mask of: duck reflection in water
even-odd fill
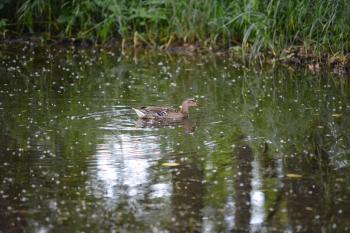
[[[197,124],[196,123],[189,120],[190,119],[186,119],[179,121],[172,121],[164,120],[146,119],[138,119],[135,123],[136,127],[142,128],[151,127],[175,127],[181,125],[184,130],[184,132],[190,134],[195,132],[197,128]]]

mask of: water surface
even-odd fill
[[[0,232],[305,232],[350,232],[350,87],[347,79],[329,74],[312,74],[281,67],[261,69],[247,68],[228,59],[208,55],[192,57],[153,52],[124,55],[99,48],[87,50],[51,47],[39,47],[28,44],[16,46],[0,46]],[[197,97],[200,107],[191,110],[190,118],[182,123],[163,126],[140,123],[131,108],[146,105],[168,105],[177,106],[187,97]]]

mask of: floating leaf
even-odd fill
[[[341,117],[343,115],[341,114],[335,113],[331,115],[334,117]]]
[[[179,163],[171,162],[166,162],[168,163],[163,163],[160,165],[167,167],[172,167],[179,166]]]
[[[286,175],[287,177],[292,178],[300,178],[303,176],[299,174],[290,173]]]

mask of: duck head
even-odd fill
[[[198,106],[197,103],[197,101],[193,98],[189,99],[185,99],[187,100],[183,101],[182,106],[185,105],[187,105],[189,107],[194,107]]]
[[[192,99],[188,99],[184,100],[181,106],[181,112],[185,114],[188,114],[189,108],[190,107],[194,107],[198,106],[197,101],[195,99],[191,98]]]

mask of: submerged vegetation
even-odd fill
[[[193,0],[153,0],[149,1],[137,0],[83,0],[77,1],[59,0],[24,0],[16,1],[0,0],[0,12],[3,17],[0,21],[0,28],[4,37],[9,33],[39,33],[46,38],[74,38],[87,39],[104,43],[112,38],[118,38],[133,42],[134,45],[145,44],[156,47],[177,44],[196,44],[206,48],[235,48],[232,50],[247,52],[254,55],[270,53],[274,56],[280,55],[287,48],[296,46],[301,47],[316,53],[346,54],[350,47],[350,23],[350,6],[346,0],[316,0],[312,1],[304,0],[239,0],[235,1],[215,0],[205,0],[201,1]]]

